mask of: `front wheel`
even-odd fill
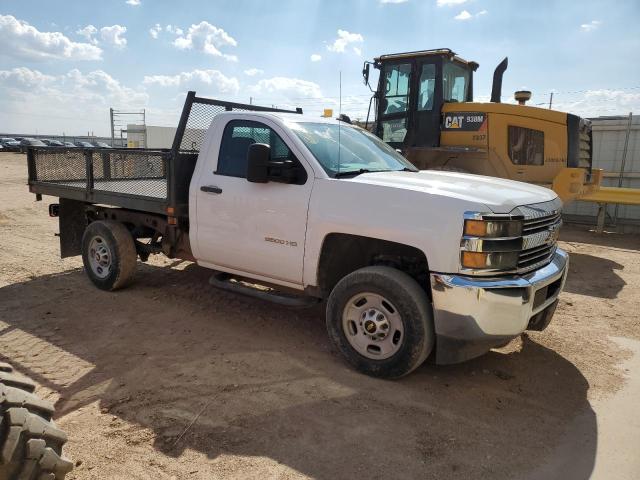
[[[432,311],[426,294],[414,279],[405,273],[393,268],[381,266],[374,266],[360,269],[346,276],[338,283],[330,294],[327,306],[326,324],[330,338],[343,357],[354,367],[365,374],[386,378],[397,378],[406,375],[423,363],[433,349],[434,335]]]

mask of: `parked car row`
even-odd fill
[[[104,142],[99,142],[79,141],[73,142],[67,141],[63,142],[58,140],[44,139],[37,139],[29,137],[20,137],[14,138],[8,137],[0,138],[0,148],[2,151],[15,152],[26,152],[27,148],[31,146],[46,146],[55,147],[78,148],[113,148]]]

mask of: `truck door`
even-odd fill
[[[408,146],[431,147],[438,147],[440,142],[441,105],[442,107],[441,88],[436,88],[441,82],[439,71],[440,61],[439,57],[432,57],[427,60],[417,63],[416,104],[412,109],[415,113],[415,127],[414,134],[407,139]]]
[[[403,148],[409,125],[410,93],[412,62],[403,63],[386,64],[381,73],[379,91],[383,93],[378,107],[377,126],[377,134],[383,141],[388,143],[395,148]]]
[[[224,128],[218,151],[210,151],[206,160],[206,167],[201,174],[196,194],[197,204],[197,257],[200,264],[225,271],[240,272],[263,277],[288,284],[302,285],[303,263],[308,208],[313,180],[312,170],[290,147],[285,133],[276,124],[267,124],[268,120],[230,120]],[[254,143],[265,143],[271,145],[271,159],[276,160],[292,160],[299,163],[305,178],[297,184],[270,182],[262,184],[247,182],[246,177],[248,147]]]

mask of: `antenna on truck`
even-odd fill
[[[340,120],[339,119],[338,128],[338,173],[340,173],[341,148],[341,125],[342,121]],[[340,119],[342,117],[341,106],[342,105],[341,100],[342,93],[341,92],[341,71],[339,71],[339,114],[338,118]]]

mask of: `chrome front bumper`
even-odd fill
[[[564,286],[569,261],[567,252],[557,249],[549,264],[525,275],[487,278],[431,273],[431,283],[436,339],[436,362],[442,364],[457,363],[481,355],[489,350],[517,336],[527,329],[542,330],[547,326],[555,310],[558,296]]]

